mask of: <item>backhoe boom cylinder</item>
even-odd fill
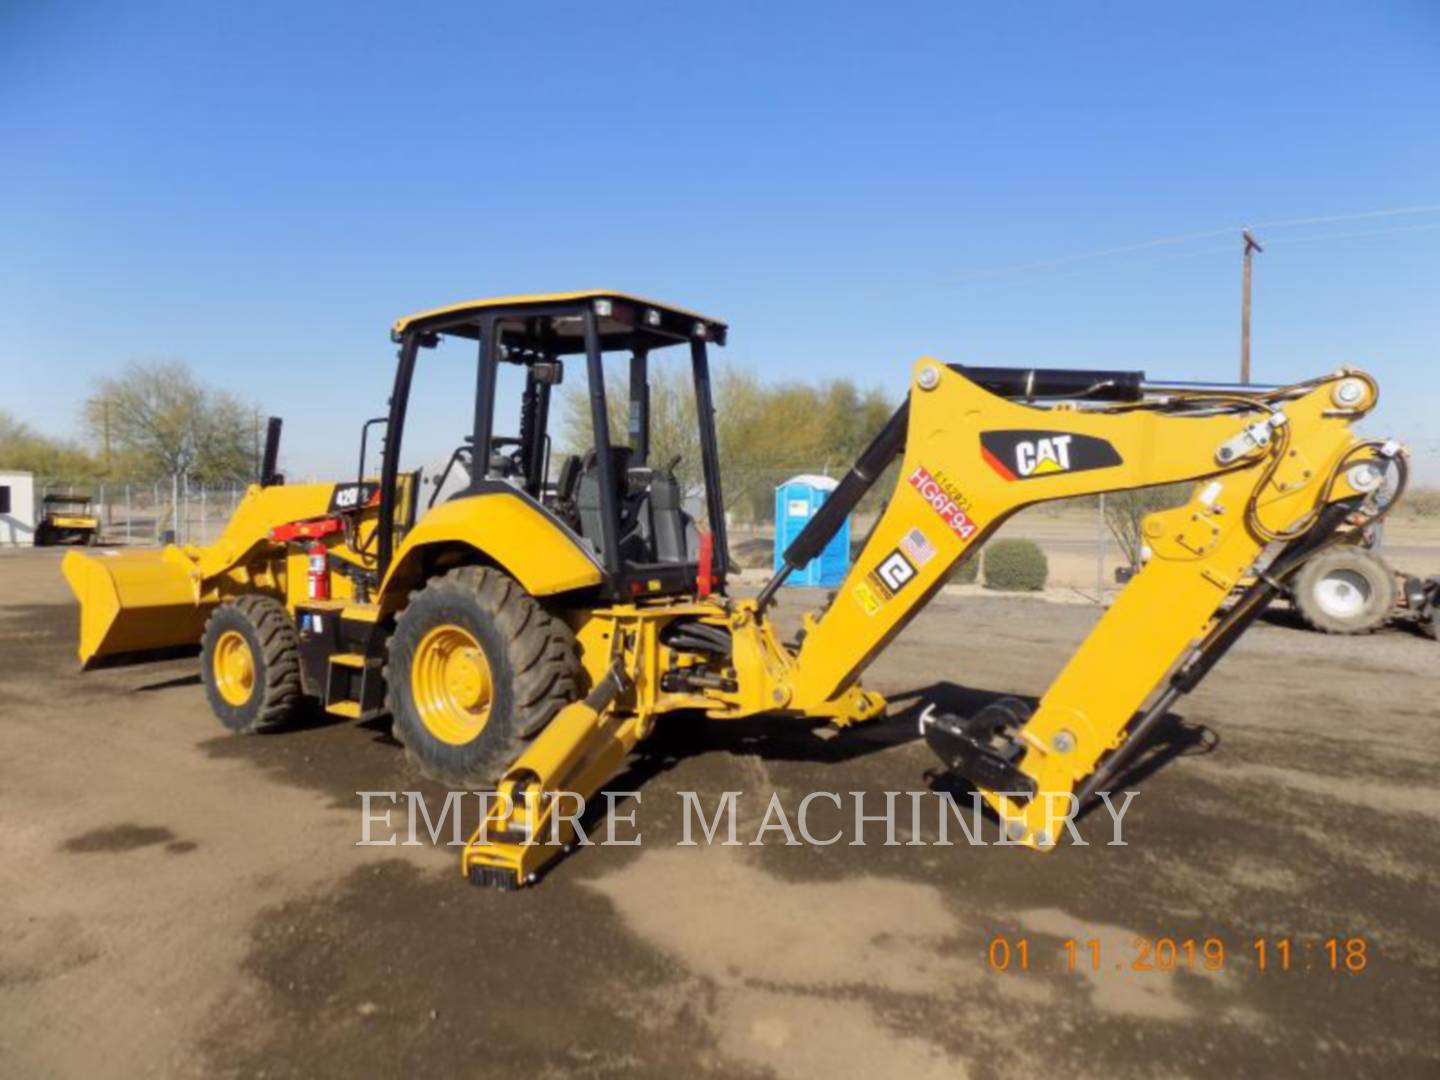
[[[1160,396],[1174,394],[1221,394],[1229,396],[1252,397],[1261,397],[1274,393],[1285,388],[1274,384],[1243,384],[1196,381],[1165,381],[1144,381],[1141,387],[1147,396]]]
[[[950,369],[995,395],[1013,400],[1028,400],[1041,398],[1115,402],[1135,402],[1143,398],[1144,372],[1130,371],[1063,369],[1039,369],[948,365]]]
[[[808,564],[824,547],[842,526],[846,518],[892,461],[903,451],[909,416],[909,402],[907,398],[873,440],[783,554],[783,565],[766,585],[757,599],[757,608],[763,611],[790,573]]]

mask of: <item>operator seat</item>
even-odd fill
[[[555,486],[554,497],[558,502],[573,505],[576,496],[577,488],[583,472],[582,459],[577,455],[569,455],[565,459],[560,468]]]
[[[546,494],[543,500],[550,510],[568,527],[577,534],[581,533],[581,524],[576,501],[579,484],[583,473],[583,464],[580,456],[571,454],[565,457],[560,467],[553,490]]]
[[[617,537],[621,562],[637,564],[683,564],[693,559],[699,547],[694,525],[682,508],[682,490],[671,468],[629,467],[634,455],[629,447],[611,447],[619,519]],[[578,477],[575,500],[580,535],[603,557],[602,517],[597,457],[594,451],[588,452],[574,470]],[[563,494],[572,458],[563,465],[556,496]]]
[[[580,533],[603,559],[603,514],[597,452],[593,449],[586,452],[579,467],[579,478],[576,486],[575,503],[579,519]],[[615,486],[615,498],[621,518],[618,536],[623,538],[630,529],[627,494],[629,465],[632,452],[628,446],[610,447],[611,470]]]
[[[662,563],[683,563],[689,561],[687,517],[683,510],[681,487],[672,469],[655,470],[650,479],[648,493],[642,513],[647,516],[653,543],[655,561]]]

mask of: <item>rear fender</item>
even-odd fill
[[[578,536],[528,496],[512,489],[452,499],[428,511],[405,538],[380,589],[381,609],[390,614],[402,606],[409,591],[422,583],[430,558],[440,552],[468,549],[516,579],[532,596],[541,597],[597,586],[605,580],[602,566]]]

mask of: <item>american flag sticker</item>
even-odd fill
[[[912,529],[901,538],[900,547],[910,558],[918,568],[929,562],[935,556],[936,551],[933,545],[921,530],[917,527]]]

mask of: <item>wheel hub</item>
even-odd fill
[[[1338,569],[1325,575],[1315,586],[1315,599],[1320,608],[1331,617],[1344,619],[1356,617],[1365,609],[1371,597],[1371,585],[1363,575],[1352,570]]]
[[[214,653],[213,670],[215,684],[222,698],[227,704],[237,707],[242,706],[250,699],[255,683],[255,663],[249,643],[243,634],[235,630],[227,630],[217,640]]]
[[[489,698],[488,665],[478,649],[466,647],[453,652],[446,662],[445,675],[447,689],[460,706],[468,710],[476,708]]]
[[[411,667],[411,688],[417,713],[428,732],[443,743],[462,746],[479,736],[489,719],[494,695],[494,684],[489,661],[475,637],[462,627],[447,623],[430,630],[417,645]]]

